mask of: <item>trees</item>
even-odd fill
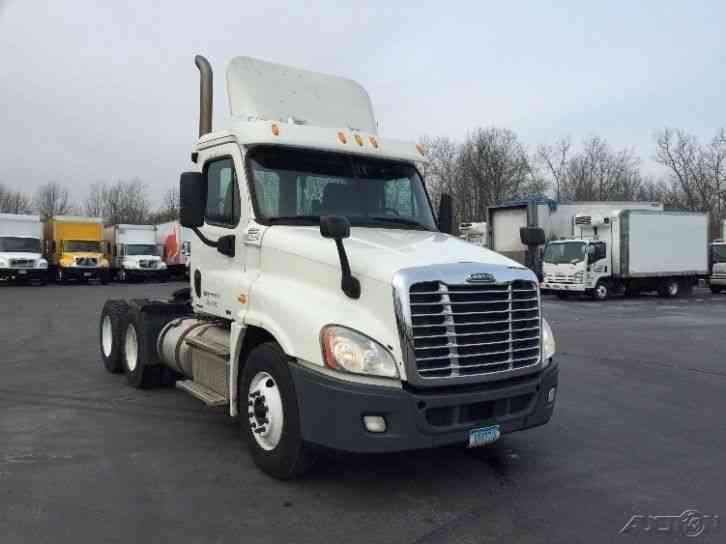
[[[72,213],[73,207],[69,195],[68,190],[57,182],[49,182],[37,188],[33,200],[33,206],[35,210],[41,217],[43,221],[58,215],[62,215]]]
[[[1,183],[0,186],[0,213],[5,213],[24,214],[31,213],[32,209],[32,203],[30,198],[23,193],[6,189]]]

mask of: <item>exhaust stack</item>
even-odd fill
[[[207,59],[201,55],[195,55],[195,64],[200,72],[200,105],[199,128],[199,138],[206,134],[212,132],[213,94],[213,75],[211,66]]]

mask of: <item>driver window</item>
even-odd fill
[[[232,158],[225,158],[208,162],[205,167],[207,186],[207,199],[205,217],[207,223],[215,225],[234,227],[239,222],[240,212],[240,200],[237,179]]]

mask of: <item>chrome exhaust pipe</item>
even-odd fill
[[[211,66],[207,59],[201,55],[195,55],[195,64],[200,72],[200,104],[199,127],[199,138],[206,134],[212,132],[213,94],[213,75]]]

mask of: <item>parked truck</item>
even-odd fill
[[[188,277],[189,273],[191,253],[191,241],[194,235],[191,230],[181,226],[179,221],[171,221],[157,225],[157,243],[162,249],[162,258],[167,267],[170,276],[179,277]]]
[[[714,240],[710,247],[711,259],[711,274],[709,280],[709,287],[714,294],[720,293],[726,290],[726,239]],[[725,229],[726,231],[726,222],[724,224]]]
[[[578,213],[585,215],[606,215],[618,210],[630,209],[663,210],[662,204],[651,202],[577,202],[565,204],[546,198],[516,200],[488,208],[488,247],[493,250],[516,261],[529,266],[541,276],[541,267],[540,248],[534,248],[534,254],[528,254],[528,248],[520,241],[520,228],[525,227],[538,227],[544,229],[546,241],[572,237],[575,231],[574,218]]]
[[[0,216],[0,280],[20,282],[35,281],[43,285],[46,283],[48,263],[42,256],[42,226],[39,216],[35,215],[2,214]]]
[[[630,209],[602,216],[579,214],[574,218],[578,237],[548,242],[544,252],[542,289],[555,292],[561,299],[573,294],[587,294],[598,300],[606,300],[613,292],[623,290],[628,295],[636,295],[641,292],[654,291],[667,298],[690,293],[697,280],[708,277],[708,239],[709,219],[707,214]]]
[[[483,247],[487,247],[487,222],[464,222],[459,225],[459,238]]]
[[[104,230],[104,236],[109,253],[108,259],[111,264],[111,276],[119,281],[144,280],[150,279],[157,280],[165,280],[167,276],[167,267],[159,255],[159,248],[157,244],[156,226],[150,225],[119,224],[106,226]]]
[[[211,406],[221,406],[238,419],[255,463],[277,478],[292,478],[311,466],[319,446],[357,452],[401,451],[461,443],[473,447],[493,443],[503,434],[541,425],[552,417],[559,374],[552,331],[542,315],[537,277],[528,269],[500,255],[452,236],[450,197],[442,198],[437,225],[417,164],[424,159],[421,146],[378,136],[368,93],[354,81],[240,57],[232,59],[226,74],[233,123],[229,129],[212,132],[212,71],[205,58],[196,57],[201,74],[200,139],[191,154],[196,170],[180,175],[181,223],[195,233],[190,288],[167,300],[108,300],[101,314],[99,332],[101,356],[109,372],[124,372],[130,386],[141,387],[172,383]]]
[[[59,283],[65,283],[69,281],[87,282],[91,280],[97,280],[103,283],[107,282],[109,278],[109,260],[104,256],[103,229],[103,220],[99,218],[94,218],[71,216],[57,216],[44,222],[44,232],[46,256],[49,264],[50,275]]]

